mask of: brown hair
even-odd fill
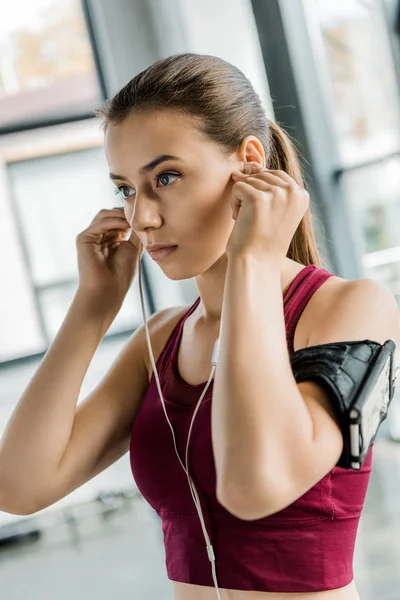
[[[114,124],[122,122],[132,110],[136,111],[154,109],[175,109],[191,117],[200,131],[209,139],[219,145],[229,153],[236,151],[245,137],[252,134],[262,142],[267,159],[267,168],[286,171],[299,185],[304,187],[302,172],[296,149],[287,133],[275,123],[267,119],[260,99],[250,82],[238,68],[217,57],[190,53],[182,53],[159,60],[134,77],[99,109],[95,111],[96,116],[101,117],[105,130],[109,123]],[[314,264],[321,268],[322,262],[313,230],[311,211],[309,207],[294,235],[287,254],[288,258],[305,265]]]

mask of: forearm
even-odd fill
[[[278,473],[287,473],[287,462],[290,450],[307,440],[312,440],[312,421],[292,373],[287,345],[280,271],[275,264],[261,261],[251,257],[238,257],[228,263],[221,320],[220,349],[215,379],[212,408],[212,436],[217,475],[217,487],[221,490],[243,491],[248,494],[277,482]]]
[[[79,395],[83,380],[95,352],[115,315],[95,306],[93,302],[78,292],[57,335],[15,408],[0,441],[0,486],[2,490],[28,491],[34,495],[34,489],[55,472],[69,442]]]

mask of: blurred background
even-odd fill
[[[268,116],[283,125],[294,139],[301,155],[313,206],[318,239],[328,270],[347,279],[369,277],[384,283],[400,303],[400,0],[129,0],[0,0],[0,436],[17,402],[62,323],[77,288],[76,236],[101,208],[115,207],[98,120],[92,117],[93,110],[139,72],[159,58],[186,51],[217,55],[237,65],[250,79],[262,99]],[[173,598],[165,570],[160,520],[137,493],[127,456],[58,503],[28,518],[0,512],[0,598],[29,600],[105,598],[116,591],[142,599]],[[398,600],[400,596],[400,404],[398,392],[376,441],[372,474],[356,546],[355,578],[362,600]],[[95,387],[142,318],[136,282],[96,353],[81,390],[80,401]],[[149,313],[175,304],[191,304],[197,296],[193,281],[175,282],[166,279],[152,261],[145,261],[146,302]]]

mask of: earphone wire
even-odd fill
[[[164,399],[152,349],[149,330],[147,320],[142,283],[141,257],[142,255],[142,244],[140,243],[138,262],[138,269],[139,289],[143,319],[144,326],[149,355],[156,384],[166,419],[171,430],[176,454],[183,469],[187,476],[190,490],[200,521],[206,543],[207,554],[211,563],[212,574],[217,593],[218,600],[221,600],[219,590],[215,565],[215,554],[206,527],[203,516],[199,497],[193,481],[189,474],[188,461],[188,451],[191,432],[193,427],[193,423],[201,403],[212,381],[216,368],[216,360],[213,353],[212,368],[208,380],[200,397],[197,404],[192,418],[187,441],[185,458],[186,468],[181,459],[177,447],[175,433],[169,420],[165,405]],[[216,341],[215,351],[218,351],[218,344],[219,340]]]

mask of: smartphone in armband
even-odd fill
[[[395,382],[400,371],[400,367],[395,368],[394,356],[395,344],[393,340],[389,339],[383,345],[378,355],[350,408],[348,415],[348,421],[350,436],[350,466],[354,469],[360,469],[382,422],[386,419],[389,406],[393,398],[395,389]]]
[[[395,358],[396,345],[393,339],[388,339],[383,345],[369,339],[357,341],[344,341],[311,346],[296,351],[290,358],[292,368],[296,381],[315,381],[325,389],[339,420],[344,442],[342,454],[337,465],[344,468],[360,469],[377,434],[379,427],[387,415],[389,407],[394,395],[396,378],[400,369],[395,366]]]

